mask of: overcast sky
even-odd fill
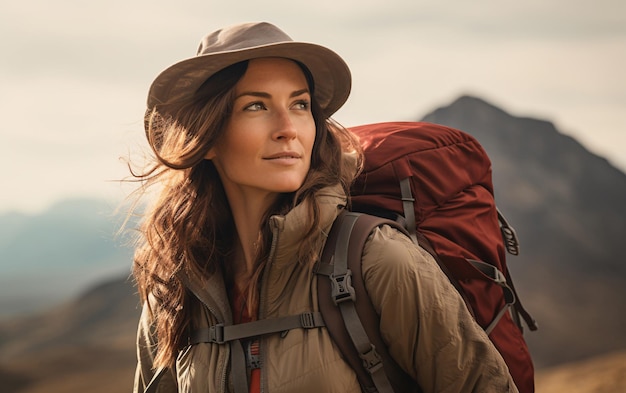
[[[553,122],[561,132],[574,136],[591,151],[604,156],[622,170],[626,170],[626,6],[625,0],[571,0],[535,1],[479,0],[475,1],[363,0],[270,1],[130,0],[38,0],[4,1],[0,5],[0,166],[2,173],[0,213],[12,210],[38,212],[61,199],[72,197],[101,197],[116,201],[131,189],[114,182],[128,174],[120,157],[144,149],[142,120],[147,90],[154,77],[171,63],[193,56],[202,35],[233,23],[264,20],[277,24],[295,39],[323,44],[340,53],[353,71],[353,91],[348,103],[334,117],[346,126],[378,121],[415,120],[438,106],[447,105],[462,94],[473,94],[515,115],[535,117]]]

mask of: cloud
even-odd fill
[[[320,0],[313,3],[282,1],[264,3],[242,0],[235,3],[183,0],[175,3],[159,0],[23,1],[0,4],[0,49],[0,109],[4,119],[0,135],[0,164],[9,177],[11,186],[3,189],[0,210],[15,208],[37,209],[67,195],[119,195],[117,187],[106,181],[126,176],[127,171],[117,158],[133,149],[144,148],[142,118],[148,86],[157,74],[172,63],[194,55],[200,37],[213,29],[243,21],[267,20],[277,24],[296,39],[327,45],[345,57],[354,74],[354,89],[348,104],[337,113],[337,119],[348,125],[383,120],[412,120],[466,92],[479,95],[518,115],[534,115],[551,120],[593,149],[626,166],[623,148],[626,136],[626,81],[622,75],[626,65],[626,4],[622,0],[527,2],[398,0],[382,3],[376,0]]]

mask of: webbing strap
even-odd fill
[[[524,320],[531,331],[536,331],[538,328],[538,324],[536,320],[529,314],[522,304],[518,295],[517,300],[514,306],[517,312],[515,313],[517,317],[516,321],[520,329],[523,330],[521,322],[519,320],[519,315],[521,315]],[[506,272],[508,284],[514,293],[517,293],[511,276],[509,271]]]
[[[519,255],[520,249],[520,242],[514,229],[508,222],[500,210],[496,208],[497,210],[497,214],[505,246],[508,252],[513,255]],[[538,329],[538,325],[535,319],[529,314],[520,301],[518,296],[514,307],[516,312],[513,313],[514,319],[519,328],[523,331],[523,327],[519,318],[520,314],[530,329],[533,332]],[[516,290],[509,272],[507,270],[506,275],[507,282],[512,291],[516,294]]]
[[[508,285],[507,280],[505,276],[498,268],[493,265],[481,261],[470,259],[466,259],[469,263],[488,277],[489,277],[491,281],[503,288],[505,301],[506,303],[511,305],[515,303],[516,299],[515,293],[513,291]]]
[[[344,322],[349,335],[356,348],[365,368],[371,376],[373,382],[376,388],[379,393],[393,393],[394,391],[388,378],[383,368],[382,360],[375,347],[370,341],[356,310],[355,304],[354,289],[351,284],[351,280],[344,280],[343,284],[350,287],[344,289],[344,292],[335,292],[337,285],[336,280],[337,277],[350,277],[351,272],[348,268],[348,247],[352,231],[356,222],[360,215],[348,212],[344,214],[344,222],[342,223],[335,247],[332,281],[332,292],[335,302],[338,306],[343,317]]]
[[[415,244],[418,244],[417,235],[417,227],[415,213],[415,200],[412,194],[410,184],[410,176],[401,180],[400,183],[401,194],[405,221],[405,226],[409,233],[410,238],[412,239]]]
[[[467,259],[467,261],[484,274],[493,282],[501,287],[503,291],[505,303],[504,305],[486,328],[484,329],[487,335],[491,333],[505,313],[516,303],[516,297],[515,292],[509,287],[507,279],[503,273],[493,265],[480,261],[471,259]]]
[[[229,344],[231,354],[230,359],[231,380],[233,384],[234,392],[237,393],[249,393],[248,378],[248,374],[246,366],[246,356],[240,340],[231,340]]]
[[[500,310],[497,315],[496,315],[492,321],[484,330],[487,335],[491,335],[490,334],[497,325],[497,324],[507,311],[511,308],[512,304],[506,303]]]
[[[274,333],[286,331],[298,328],[308,329],[326,326],[320,312],[308,312],[302,314],[270,319],[264,319],[241,324],[231,325],[217,324],[212,326],[191,331],[188,340],[188,345],[194,345],[200,343],[212,343],[223,344],[238,340]]]
[[[330,276],[331,282],[331,295],[335,304],[338,305],[347,300],[352,301],[348,303],[354,304],[355,298],[354,286],[352,286],[352,273],[348,266],[348,245],[352,231],[358,216],[351,213],[345,213],[342,225],[337,237],[337,247],[335,248],[333,269]],[[354,334],[360,334],[360,331]]]

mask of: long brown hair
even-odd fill
[[[157,184],[161,186],[160,194],[146,214],[140,227],[142,235],[135,253],[133,272],[142,301],[154,296],[156,307],[150,308],[156,324],[158,347],[155,365],[169,365],[174,361],[181,338],[190,322],[190,306],[194,301],[176,274],[182,270],[207,275],[215,272],[217,266],[232,252],[236,233],[228,202],[219,177],[213,163],[204,157],[222,134],[232,110],[234,86],[246,72],[248,62],[242,62],[229,67],[214,75],[201,86],[192,98],[182,102],[163,104],[146,113],[145,124],[147,137],[154,154],[154,163],[141,173],[133,173],[146,187]],[[298,253],[299,260],[305,262],[315,260],[320,246],[319,207],[316,201],[317,192],[325,187],[341,183],[347,195],[353,175],[353,168],[347,168],[342,157],[344,152],[358,149],[355,136],[325,116],[315,99],[313,81],[306,67],[300,65],[306,75],[312,94],[312,112],[316,127],[316,137],[313,148],[310,169],[302,186],[296,192],[282,195],[266,213],[260,229],[261,236],[254,272],[247,286],[247,305],[257,305],[259,280],[269,254],[271,235],[267,222],[272,215],[285,213],[298,204],[306,204],[310,218],[309,225]]]

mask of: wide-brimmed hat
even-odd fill
[[[311,43],[295,42],[284,32],[272,24],[263,22],[241,24],[221,29],[209,34],[202,39],[196,56],[179,62],[166,69],[155,79],[150,87],[147,104],[149,110],[160,104],[172,103],[190,97],[210,77],[217,72],[233,64],[246,60],[264,57],[279,57],[295,60],[305,65],[312,75],[314,82],[314,95],[327,117],[332,115],[344,104],[349,95],[351,87],[351,75],[348,67],[341,57],[328,48]]]

